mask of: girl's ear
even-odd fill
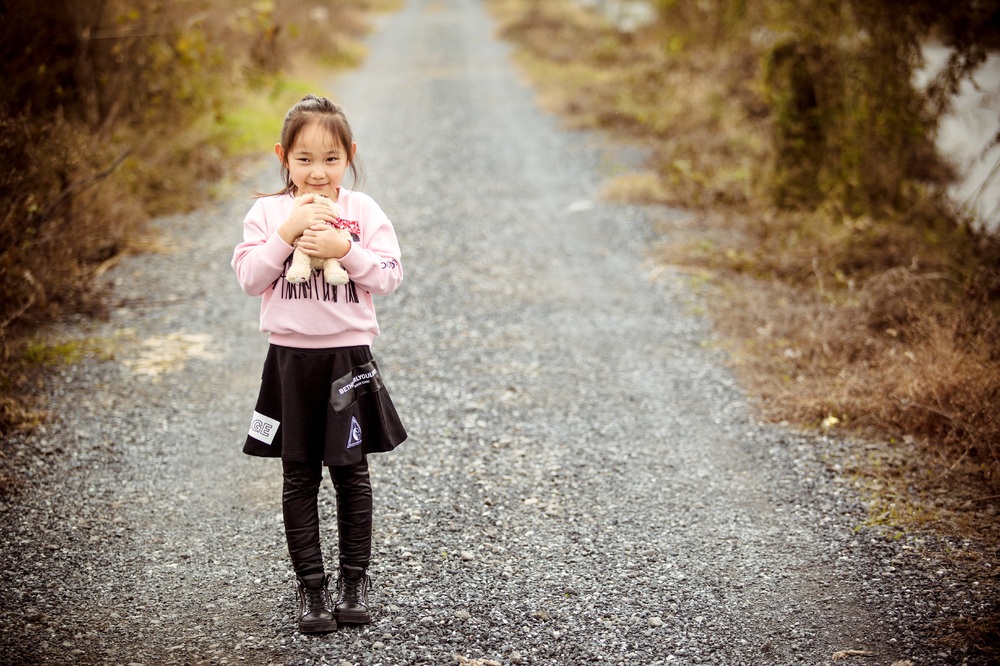
[[[284,150],[280,142],[275,144],[275,153],[279,160],[283,165],[286,164],[286,158]]]
[[[353,162],[357,152],[357,144],[356,142],[352,142],[351,147],[351,161]]]

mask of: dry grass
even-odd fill
[[[660,25],[627,35],[617,33],[572,3],[495,0],[490,4],[501,24],[501,35],[519,44],[518,62],[538,89],[543,105],[573,125],[609,129],[650,146],[649,171],[618,177],[605,190],[608,198],[647,203],[667,203],[693,211],[686,221],[665,225],[654,257],[696,273],[720,340],[761,413],[773,421],[857,439],[854,454],[840,463],[872,499],[870,522],[887,528],[933,526],[944,532],[997,540],[994,524],[1000,489],[1000,241],[961,224],[932,192],[915,192],[907,210],[874,217],[846,216],[834,202],[811,212],[780,211],[769,204],[765,169],[771,155],[768,108],[754,92],[755,64],[745,53],[677,48]]]
[[[517,57],[522,68],[538,86],[541,106],[563,117],[569,126],[601,128],[640,138],[654,153],[651,161],[658,184],[645,192],[642,201],[686,206],[741,205],[752,196],[752,171],[765,160],[767,147],[758,133],[747,132],[748,115],[737,102],[746,96],[730,82],[746,74],[752,63],[738,54],[727,58],[684,60],[664,42],[661,35],[651,30],[628,34],[610,30],[602,19],[571,2],[534,3],[529,11],[522,0],[496,0],[490,4],[499,17],[501,35],[522,45]]]
[[[665,261],[711,270],[717,279],[712,303],[725,303],[712,314],[764,412],[773,418],[816,428],[832,415],[840,429],[868,436],[918,440],[942,458],[977,466],[985,482],[997,482],[1000,418],[994,407],[1000,402],[1000,309],[995,301],[1000,272],[991,268],[1000,258],[1000,244],[985,238],[974,252],[937,246],[900,234],[863,229],[859,240],[835,244],[839,254],[811,244],[805,237],[831,238],[837,231],[817,229],[817,218],[787,222],[784,230],[763,232],[764,220],[744,219],[752,228],[741,228],[734,213],[700,215],[698,228],[677,229],[657,253]],[[876,245],[879,259],[850,268],[852,252],[864,253],[868,244]],[[804,228],[793,248],[775,246],[775,240]]]

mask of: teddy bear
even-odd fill
[[[293,242],[294,249],[291,265],[286,273],[285,279],[291,283],[302,283],[309,280],[313,269],[322,269],[324,273],[324,278],[327,283],[334,286],[346,284],[349,280],[348,274],[336,258],[321,258],[311,257],[298,247],[298,242],[301,236]],[[337,203],[322,195],[303,195],[311,196],[313,203],[325,203],[332,208],[337,221],[331,225],[346,240],[351,240],[351,233],[349,229],[341,226],[340,212]],[[307,202],[303,197],[299,197],[296,206]]]

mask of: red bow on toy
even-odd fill
[[[345,229],[355,235],[360,236],[360,227],[359,222],[340,218],[336,218],[336,221],[331,225],[337,228]]]

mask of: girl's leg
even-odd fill
[[[323,574],[324,568],[320,539],[318,507],[318,493],[322,478],[322,465],[318,462],[313,463],[289,461],[283,461],[283,481],[282,502],[283,518],[288,548],[295,573],[300,577],[310,574]]]
[[[283,461],[283,480],[282,505],[287,544],[297,579],[298,621],[299,630],[303,633],[324,633],[336,630],[337,625],[328,588],[329,578],[324,572],[319,530],[318,493],[322,477],[322,466],[320,462],[310,463]]]
[[[372,542],[372,519],[373,509],[372,490],[367,459],[363,457],[359,462],[352,465],[329,467],[336,492],[339,547],[339,560],[341,564],[366,569],[370,562]]]
[[[334,615],[338,622],[363,624],[372,621],[368,596],[370,581],[367,570],[370,561],[372,537],[372,491],[366,457],[359,462],[354,465],[331,467],[331,474],[336,489],[338,526],[340,553],[340,575],[337,581],[337,597],[334,607]]]

